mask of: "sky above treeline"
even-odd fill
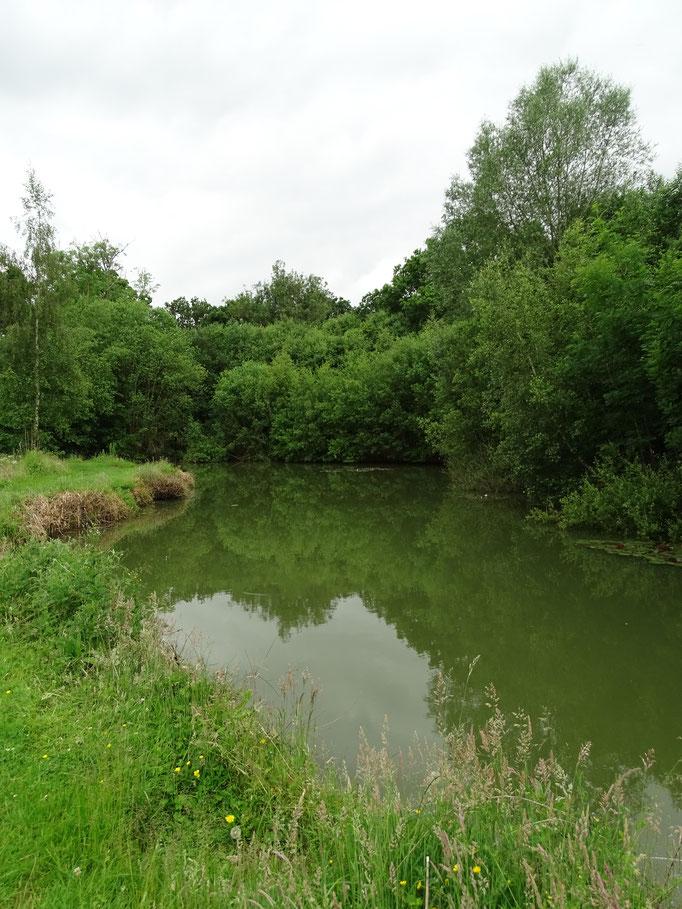
[[[670,177],[682,160],[682,3],[678,0],[487,0],[481,2],[376,0],[237,0],[119,0],[115,3],[38,0],[2,0],[0,24],[0,244],[20,246],[10,218],[19,214],[25,170],[31,165],[53,194],[61,245],[105,237],[126,247],[125,267],[132,277],[136,268],[150,270],[158,286],[156,305],[181,295],[205,297],[213,304],[268,276],[275,258],[300,271],[324,276],[333,291],[357,303],[364,293],[390,279],[393,267],[423,242],[440,218],[444,190],[454,173],[466,173],[466,152],[482,119],[503,120],[509,101],[540,67],[570,57],[630,87],[645,138],[655,144],[655,169]]]

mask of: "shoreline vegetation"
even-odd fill
[[[309,715],[296,718],[264,708],[222,674],[211,676],[200,666],[187,665],[165,640],[152,602],[144,602],[115,554],[84,542],[40,539],[17,533],[0,562],[0,691],[4,748],[0,753],[4,831],[0,847],[0,903],[18,907],[219,907],[232,906],[350,907],[585,906],[656,906],[671,889],[653,883],[638,852],[635,813],[649,764],[624,773],[605,791],[594,790],[588,781],[589,745],[583,746],[573,766],[563,769],[526,716],[503,717],[494,690],[489,690],[489,720],[480,728],[443,729],[443,744],[404,762],[390,756],[388,742],[376,749],[361,741],[356,774],[352,780],[341,768],[317,767],[306,734]],[[166,465],[140,466],[109,458],[64,463],[32,452],[13,466],[13,482],[23,491],[32,482],[48,497],[109,491],[127,502],[142,479],[151,492],[159,475],[167,485],[176,473]],[[401,794],[400,778],[410,770],[422,773],[412,796]],[[6,473],[4,503],[23,500],[8,495]]]
[[[0,452],[28,448],[90,456],[106,450],[137,461],[161,459],[189,463],[265,460],[299,463],[438,463],[448,466],[458,486],[490,494],[502,491],[522,497],[528,508],[588,534],[676,545],[682,541],[682,169],[667,178],[652,170],[652,148],[642,136],[628,88],[568,60],[542,67],[533,81],[520,89],[500,123],[482,122],[467,153],[467,173],[454,176],[445,191],[440,221],[421,246],[395,266],[391,279],[352,303],[332,291],[323,278],[274,263],[270,276],[215,304],[199,297],[178,297],[153,307],[154,281],[146,271],[129,280],[122,263],[126,246],[102,239],[61,248],[56,237],[52,196],[30,169],[17,224],[24,248],[0,247]]]
[[[143,507],[156,501],[184,498],[190,493],[195,481],[192,475],[164,461],[139,465],[115,456],[103,455],[85,460],[78,457],[61,458],[39,451],[30,451],[20,456],[0,456],[0,537],[22,540],[27,538],[46,539],[94,528],[108,526],[132,517]]]
[[[318,278],[275,263],[269,278],[215,305],[194,296],[152,305],[155,283],[146,271],[129,281],[122,264],[125,247],[103,239],[63,249],[57,243],[51,194],[29,169],[18,226],[24,248],[0,247],[0,452],[30,449],[22,458],[0,458],[0,690],[3,835],[0,839],[0,904],[25,909],[132,907],[339,909],[343,907],[632,907],[660,907],[672,886],[655,884],[637,851],[637,808],[649,765],[626,772],[602,793],[589,785],[589,745],[564,769],[526,716],[503,717],[490,690],[490,717],[480,729],[443,730],[443,745],[425,755],[417,798],[400,794],[401,763],[361,743],[356,776],[316,765],[303,730],[252,702],[251,693],[185,662],[166,645],[152,602],[145,602],[113,552],[53,537],[126,519],[154,500],[188,496],[193,480],[170,464],[255,460],[329,464],[443,463],[462,488],[520,495],[535,514],[566,527],[675,547],[682,538],[682,169],[670,180],[653,172],[651,149],[641,137],[628,90],[570,60],[546,67],[513,100],[502,124],[483,122],[467,155],[468,175],[454,177],[446,190],[441,221],[422,245],[394,269],[392,279],[353,306]]]

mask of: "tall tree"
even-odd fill
[[[189,301],[184,297],[179,297],[163,304],[165,308],[173,316],[180,327],[186,329],[195,329],[204,324],[211,321],[216,312],[216,308],[203,299],[192,297]]]
[[[511,103],[505,122],[500,126],[484,120],[468,156],[471,182],[455,177],[447,193],[444,216],[445,224],[457,223],[465,217],[486,228],[486,234],[496,224],[498,233],[513,235],[524,244],[533,241],[551,255],[555,252],[563,234],[573,220],[586,215],[601,196],[640,184],[649,172],[651,148],[642,140],[630,96],[630,90],[579,66],[575,59],[542,68],[532,85],[524,87]],[[476,246],[477,235],[463,239]]]
[[[360,311],[364,313],[369,312],[384,311],[399,317],[407,331],[417,331],[428,321],[429,317],[441,314],[435,309],[436,301],[431,282],[431,276],[428,257],[424,250],[417,249],[399,265],[394,266],[392,281],[364,295],[360,305]]]
[[[475,181],[486,187],[503,222],[512,229],[538,227],[552,250],[556,249],[565,230],[573,220],[586,214],[603,193],[632,187],[644,177],[650,162],[650,148],[641,138],[630,96],[630,90],[579,66],[574,60],[541,69],[534,83],[522,89],[511,105],[504,125],[500,128],[485,122],[470,153],[470,164]]]
[[[278,259],[273,265],[270,281],[257,283],[252,290],[245,290],[234,299],[225,301],[224,308],[229,319],[265,325],[283,319],[315,323],[351,310],[348,301],[333,294],[323,279],[314,275],[303,275],[292,270],[288,271],[284,262]]]
[[[53,222],[52,196],[37,177],[35,170],[29,169],[24,187],[26,192],[22,200],[23,216],[18,220],[17,227],[25,242],[23,267],[30,287],[28,302],[31,314],[32,334],[33,400],[30,445],[35,449],[39,445],[44,347],[42,337],[44,324],[54,303],[53,275],[54,270],[55,234]]]

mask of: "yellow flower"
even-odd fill
[[[416,808],[414,813],[418,815],[421,814],[421,810],[420,808]]]
[[[177,774],[181,772],[181,767],[178,766],[174,768],[174,772]]]
[[[107,746],[106,744],[107,749],[110,749],[112,747],[111,743],[107,743]]]
[[[48,758],[48,754],[46,753],[42,755],[43,760]]]
[[[261,738],[260,740],[260,744],[263,745],[265,745],[267,740],[265,738]]]
[[[235,820],[235,816],[231,814],[229,814],[225,816],[225,821],[229,824],[233,824]]]
[[[400,886],[402,887],[406,886],[407,882],[406,880],[401,880],[399,883]]]
[[[472,870],[473,873],[476,874],[480,874],[481,872],[481,868],[479,865],[475,865]]]
[[[195,769],[193,772],[193,774],[195,778],[199,778],[200,776],[200,771],[199,769]]]
[[[203,761],[205,760],[203,759],[205,759],[203,754],[200,754],[199,757],[200,760]]]
[[[186,762],[186,766],[189,766],[191,764],[191,760],[188,759]]]
[[[417,890],[421,890],[423,886],[422,882],[420,879],[417,883],[416,888]]]
[[[453,864],[452,870],[454,873],[458,873],[459,871],[459,865],[457,862],[454,866]]]

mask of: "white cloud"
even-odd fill
[[[669,176],[682,158],[682,56],[678,51],[682,9],[676,0],[591,0],[526,0],[471,3],[385,0],[220,2],[67,2],[5,0],[0,31],[0,241],[15,243],[9,217],[17,213],[25,169],[31,163],[54,194],[62,243],[102,235],[128,244],[128,265],[150,269],[161,286],[156,302],[182,294],[204,296],[214,302],[265,276],[275,258],[326,277],[333,289],[353,299],[390,277],[392,266],[422,243],[439,217],[443,191],[452,173],[464,169],[465,153],[483,116],[500,120],[510,99],[541,65],[571,56],[631,87],[646,138],[657,143],[658,168]]]

